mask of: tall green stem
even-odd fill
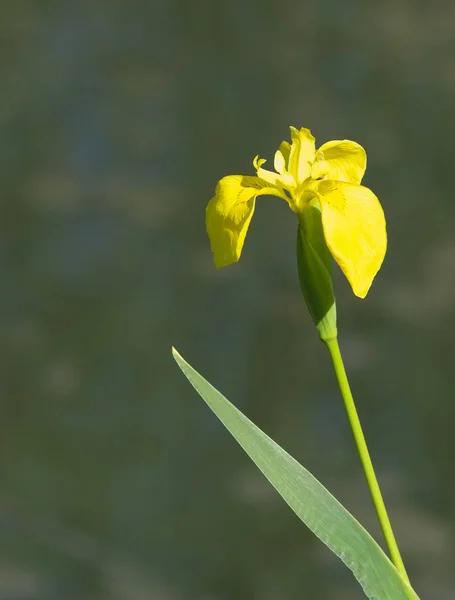
[[[372,498],[387,546],[393,563],[397,569],[409,584],[409,579],[402,559],[397,544],[375,473],[351,391],[337,339],[332,339],[325,342],[329,351],[333,364],[336,376],[351,426],[357,448],[363,467]]]

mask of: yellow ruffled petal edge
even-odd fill
[[[238,261],[241,255],[248,228],[254,213],[256,197],[260,195],[276,195],[287,200],[280,190],[269,186],[266,182],[257,177],[237,175],[230,175],[220,180],[217,186],[215,195],[210,201],[206,210],[206,226],[210,241],[215,264],[218,268],[232,264]]]
[[[317,150],[314,163],[312,169],[311,176],[314,180],[323,177],[326,179],[347,182],[355,184],[360,184],[365,172],[367,164],[367,159],[365,149],[359,144],[349,140],[334,140],[324,144]]]
[[[342,270],[349,282],[355,295],[361,298],[365,297],[371,285],[376,274],[381,266],[386,252],[387,244],[386,224],[383,210],[378,199],[372,191],[366,187],[347,183],[328,181],[321,181],[317,186],[317,195],[321,205],[323,230],[326,242],[334,258]]]

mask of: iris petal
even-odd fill
[[[290,127],[291,133],[292,143],[289,156],[289,172],[293,177],[297,184],[301,183],[311,175],[311,166],[315,158],[315,139],[309,129],[303,128],[299,130],[294,127]]]
[[[267,161],[258,156],[257,155],[253,161],[253,165],[256,171],[258,177],[269,184],[273,186],[282,187],[282,183],[280,175],[276,173],[262,168],[262,165]]]
[[[245,239],[255,208],[255,203],[257,195],[276,195],[287,200],[286,196],[281,194],[280,190],[270,186],[264,181],[259,178],[239,175],[225,176],[219,182],[214,196],[210,201],[206,210],[206,226],[210,241],[215,264],[218,268],[232,264],[238,261],[241,255]]]
[[[352,287],[354,294],[361,298],[365,297],[383,261],[387,245],[386,225],[383,210],[378,199],[372,191],[365,187],[348,183],[332,181],[321,181],[314,188],[320,201],[322,213],[322,221],[326,242],[333,256],[345,275]]]
[[[343,181],[355,184],[360,184],[366,169],[366,153],[362,146],[355,142],[348,140],[335,140],[326,143],[321,146],[316,153],[315,162],[312,168],[311,177],[314,179],[325,178],[331,180]]]
[[[274,167],[277,172],[282,175],[284,173],[288,171],[289,158],[290,154],[291,145],[287,141],[283,141],[280,146],[279,150],[275,153],[274,162]]]

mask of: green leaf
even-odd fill
[[[360,524],[328,491],[317,479],[246,417],[196,371],[173,348],[173,355],[178,365],[195,389],[291,508],[319,539],[327,545],[346,565],[352,572],[361,585],[367,597],[373,600],[418,600],[416,593],[402,577],[388,558],[371,536]]]

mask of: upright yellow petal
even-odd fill
[[[326,242],[333,256],[348,280],[355,294],[364,299],[376,274],[381,266],[385,255],[387,244],[386,226],[384,214],[378,199],[372,191],[363,186],[331,181],[320,181],[314,188],[321,204],[323,229]]]
[[[313,166],[311,175],[313,179],[323,178],[327,179],[347,182],[355,184],[360,184],[366,169],[367,160],[365,151],[362,146],[355,142],[348,140],[334,140],[322,145],[316,153],[315,162]]]
[[[290,154],[291,146],[288,141],[283,141],[280,146],[279,150],[276,151],[274,159],[274,167],[277,172],[281,175],[288,171],[289,158]]]
[[[299,130],[294,127],[290,127],[291,133],[292,143],[289,156],[289,165],[288,169],[297,184],[301,183],[311,175],[311,167],[315,157],[315,139],[309,129],[303,128]]]
[[[219,181],[214,196],[210,201],[206,210],[206,226],[210,241],[215,264],[218,268],[232,264],[238,261],[240,257],[250,222],[254,212],[256,196],[263,194],[277,195],[287,200],[286,196],[276,189],[267,185],[267,182],[252,176],[233,175],[225,177]]]

